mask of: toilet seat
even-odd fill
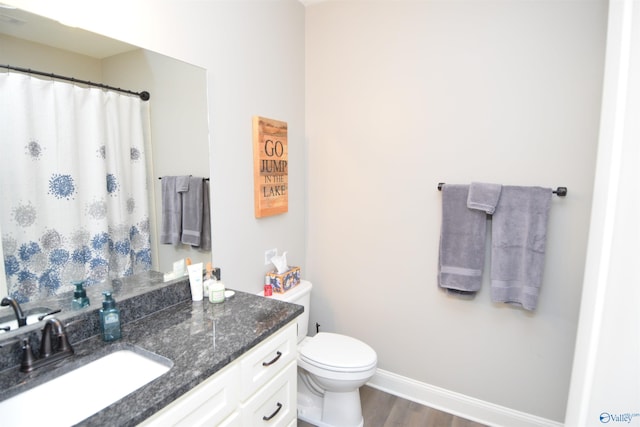
[[[351,337],[338,334],[322,332],[313,337],[305,339],[301,344],[299,350],[299,356],[302,361],[321,369],[335,372],[354,373],[368,371],[377,366],[377,356],[374,350],[369,346],[361,341]]]

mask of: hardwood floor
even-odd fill
[[[486,427],[485,425],[430,408],[408,400],[389,394],[368,386],[364,386],[360,390],[361,399],[365,427]],[[309,423],[299,420],[298,427],[313,427]]]

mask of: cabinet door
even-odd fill
[[[285,427],[290,425],[291,421],[296,419],[297,413],[296,407],[297,389],[297,365],[295,360],[292,361],[245,403],[241,405],[241,410],[243,425],[255,427],[264,426],[279,426]]]
[[[219,424],[218,423],[217,427],[242,427],[241,423],[242,419],[240,413],[237,411],[235,411],[223,421]]]
[[[239,368],[236,364],[232,364],[183,395],[141,424],[143,426],[161,427],[174,426],[192,427],[217,424],[228,416],[236,409],[239,395]]]
[[[241,358],[241,401],[245,400],[258,389],[272,379],[280,370],[291,362],[297,360],[297,323],[294,321],[273,336],[266,340]]]

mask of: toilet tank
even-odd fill
[[[302,279],[298,285],[284,293],[280,294],[275,293],[269,298],[277,299],[283,301],[304,306],[304,313],[297,317],[298,329],[298,343],[307,336],[309,320],[310,300],[310,293],[313,285],[308,281]]]

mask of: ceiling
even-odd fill
[[[81,29],[67,26],[53,20],[21,10],[0,5],[0,33],[57,48],[100,59],[137,49],[137,47],[126,43],[115,40]]]

